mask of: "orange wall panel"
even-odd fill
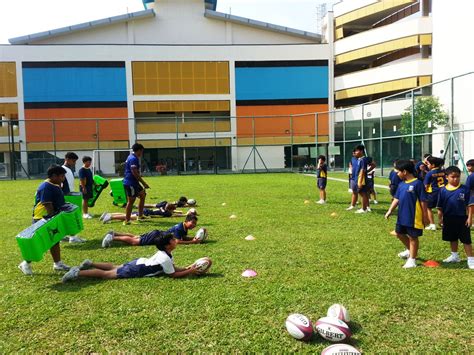
[[[255,117],[255,132],[257,137],[280,136],[289,136],[291,131],[290,120],[290,115],[302,115],[292,117],[292,131],[294,136],[302,136],[315,135],[315,112],[325,112],[329,109],[327,104],[311,104],[307,105],[289,105],[255,106],[237,106],[237,137],[251,137],[253,130],[251,117]],[[328,135],[328,114],[318,114],[318,135]],[[279,117],[261,117],[263,116],[281,116]]]
[[[55,109],[25,109],[26,129],[26,136],[27,142],[47,142],[53,140],[53,125],[51,121],[40,121],[55,119],[54,130],[57,143],[58,142],[76,141],[77,142],[102,140],[129,140],[127,119],[123,119],[128,117],[128,108],[69,108]],[[123,118],[120,120],[107,120],[99,121],[98,128],[95,120],[86,120],[86,118]]]

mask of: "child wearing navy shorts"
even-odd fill
[[[177,240],[171,233],[167,233],[155,236],[153,243],[160,250],[150,258],[139,258],[118,266],[111,263],[98,263],[88,259],[84,260],[79,266],[71,268],[62,278],[63,283],[83,277],[105,279],[116,279],[133,278],[150,277],[162,275],[166,275],[175,278],[183,277],[200,273],[194,264],[184,268],[175,266],[171,252],[176,248]]]
[[[469,187],[460,183],[461,170],[455,166],[450,166],[445,171],[448,183],[446,186],[440,189],[437,203],[437,207],[440,212],[440,223],[442,226],[442,240],[450,243],[451,249],[451,255],[442,261],[445,263],[457,263],[461,262],[458,251],[458,240],[463,244],[467,257],[467,262],[469,269],[474,269],[474,258],[472,252],[472,246],[470,230],[472,223],[472,215],[474,208],[474,197],[470,198],[470,192]]]
[[[324,155],[320,155],[318,158],[317,175],[317,184],[319,191],[320,196],[320,200],[316,203],[321,204],[325,204],[326,202],[326,196],[327,174],[327,169],[326,158]]]

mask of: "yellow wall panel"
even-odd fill
[[[14,118],[14,119],[18,118],[18,107],[16,103],[0,103],[0,116],[4,116],[7,118]]]
[[[10,152],[11,150],[11,144],[7,143],[0,143],[0,152]],[[20,151],[20,145],[19,143],[15,143],[15,151]]]
[[[229,94],[229,66],[228,62],[132,62],[133,78],[134,95],[178,95],[207,94]]]
[[[224,146],[231,146],[230,138],[220,138],[215,140],[213,139],[195,139],[179,140],[179,147],[203,147]],[[178,147],[176,140],[141,140],[137,143],[143,144],[147,149],[156,148],[174,148]]]
[[[230,111],[230,102],[225,100],[205,101],[206,100],[198,101],[149,101],[148,102],[138,101],[134,102],[134,111],[139,113],[150,112],[181,112],[204,111],[209,111],[213,112],[220,111]]]
[[[378,93],[388,92],[401,90],[405,90],[415,88],[418,86],[418,77],[408,78],[402,79],[386,82],[369,85],[360,87],[337,91],[335,94],[336,100],[340,100],[355,97],[370,95]]]
[[[0,97],[17,97],[16,68],[16,63],[12,62],[0,62]]]

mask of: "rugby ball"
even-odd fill
[[[207,230],[204,228],[200,228],[197,232],[194,238],[195,239],[199,239],[197,240],[203,241],[207,239],[208,235]]]
[[[301,314],[295,314],[290,314],[286,320],[285,324],[287,330],[290,335],[296,339],[300,340],[307,341],[312,337],[313,333],[313,329],[311,321],[305,316]]]
[[[332,304],[334,305],[330,306],[327,312],[327,317],[334,317],[339,319],[345,322],[346,323],[350,322],[350,316],[348,311],[343,305],[339,304]]]
[[[208,257],[204,257],[195,261],[194,265],[195,265],[197,270],[201,273],[204,273],[208,271],[212,264],[212,262],[210,258]]]
[[[323,355],[361,355],[361,352],[354,347],[350,345],[344,344],[335,344],[327,347],[320,353]]]
[[[318,320],[316,324],[316,329],[321,336],[327,340],[334,342],[338,342],[348,340],[352,334],[347,324],[341,320],[337,318],[331,317],[323,317]]]
[[[189,199],[187,202],[188,205],[191,206],[192,206],[196,205],[196,200],[192,199]]]

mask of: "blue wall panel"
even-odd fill
[[[288,67],[236,67],[236,100],[269,100],[292,99],[307,99],[328,98],[328,66],[292,66]]]
[[[110,68],[73,67],[69,68],[23,68],[24,102],[88,102],[127,101],[126,80],[125,68]]]

